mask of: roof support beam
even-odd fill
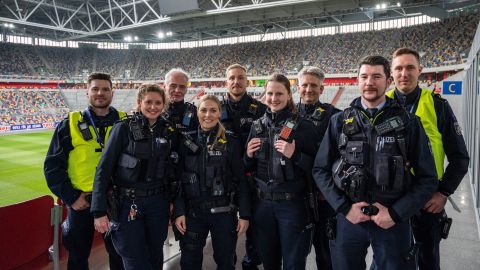
[[[135,21],[129,16],[127,12],[125,12],[125,10],[120,6],[116,0],[112,0],[114,3],[121,11],[132,23],[133,24],[135,24]]]

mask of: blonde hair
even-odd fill
[[[222,123],[221,123],[219,119],[218,126],[219,126],[213,142],[209,147],[211,149],[215,149],[216,145],[217,147],[220,142],[218,141],[220,140],[226,141],[226,130]],[[222,108],[221,103],[218,98],[214,95],[210,94],[205,94],[207,95],[202,96],[199,103],[198,104],[198,109],[196,110],[200,110],[201,104],[206,101],[213,101],[218,107],[221,116],[222,110]]]
[[[237,64],[233,64],[228,67],[227,66],[226,73],[226,77],[230,76],[229,75],[228,72],[233,69],[240,69],[244,71],[246,74],[247,70],[244,66],[243,66],[239,64],[235,63]]]
[[[140,104],[141,102],[144,98],[147,93],[159,93],[162,98],[164,105],[162,112],[168,109],[168,101],[166,96],[165,91],[160,85],[156,84],[148,84],[144,83],[139,86],[137,90],[137,96],[136,94],[137,102],[137,106],[136,111],[139,112],[140,110]]]

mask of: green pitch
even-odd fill
[[[0,136],[0,188],[1,192],[0,199],[0,206],[8,205],[20,202],[51,193],[47,187],[45,178],[43,174],[43,162],[49,146],[53,131],[33,133],[8,135]]]

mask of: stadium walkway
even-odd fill
[[[458,213],[452,207],[450,203],[447,203],[447,211],[449,216],[453,218],[453,224],[451,229],[449,239],[442,241],[441,248],[441,255],[443,259],[441,264],[443,270],[476,270],[480,269],[480,231],[476,221],[469,176],[466,176],[453,197],[462,212]],[[164,265],[164,270],[180,270],[179,262],[180,258],[178,251],[178,243],[172,240],[169,246],[165,246],[165,258],[169,257],[171,253],[173,257],[169,258]],[[108,269],[108,265],[105,252],[103,246],[99,246],[92,250],[91,261],[90,265],[92,270],[103,270]],[[205,249],[203,269],[208,270],[217,269],[213,260],[211,245],[208,242],[208,247]],[[314,259],[314,252],[312,251],[308,258],[306,270],[312,270],[316,269]],[[237,252],[238,258],[243,258],[244,252],[242,246],[244,242],[244,236],[237,243]],[[371,261],[371,253],[367,257],[367,266]],[[66,269],[66,262],[62,262],[61,269]],[[236,268],[241,269],[240,259]],[[51,269],[53,267],[48,267],[44,270]]]

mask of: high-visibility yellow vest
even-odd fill
[[[433,91],[425,89],[421,89],[421,93],[415,113],[420,119],[424,129],[429,139],[432,149],[436,167],[437,175],[440,180],[443,178],[444,170],[444,164],[445,154],[443,146],[442,135],[438,129],[437,122],[437,117],[434,104],[433,95]],[[385,95],[393,99],[395,99],[394,90],[390,90]]]
[[[88,192],[92,191],[93,183],[97,165],[103,152],[95,149],[102,149],[96,138],[96,134],[92,126],[88,125],[93,138],[87,141],[83,137],[78,126],[79,121],[84,121],[82,118],[82,112],[69,112],[69,126],[73,149],[69,154],[68,161],[68,167],[67,171],[73,187],[84,192]],[[108,126],[106,131],[105,142],[108,140],[109,134],[112,126]],[[119,119],[127,115],[125,112],[118,112]]]

